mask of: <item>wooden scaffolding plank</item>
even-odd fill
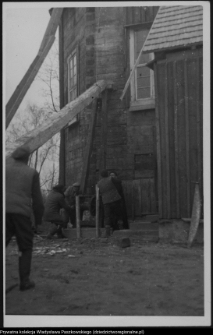
[[[81,193],[85,193],[86,185],[89,173],[90,162],[90,158],[92,150],[93,142],[95,133],[95,129],[97,113],[98,103],[97,99],[94,99],[90,126],[87,141],[83,162],[83,168],[80,187]]]
[[[60,19],[63,9],[61,8],[59,9],[54,9],[47,28],[39,50],[37,55],[34,60],[31,64],[28,70],[19,84],[8,102],[6,106],[6,128],[8,127],[11,121],[22,101],[32,83],[36,76],[42,64],[53,44],[55,39],[55,34],[58,24],[59,26]]]
[[[57,113],[54,113],[42,126],[31,131],[25,135],[18,139],[13,143],[8,144],[6,148],[6,157],[8,158],[15,149],[25,144],[29,145],[30,152],[32,153],[41,146],[45,143],[57,133],[65,126],[82,110],[89,105],[90,105],[94,98],[99,96],[102,91],[107,87],[107,82],[103,80],[100,80],[73,101],[68,104]]]

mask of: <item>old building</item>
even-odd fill
[[[102,107],[98,112],[86,191],[89,195],[95,193],[95,185],[102,169],[115,170],[122,179],[126,198],[128,205],[128,214],[135,217],[145,214],[158,212],[157,193],[157,183],[156,178],[157,174],[155,112],[154,71],[142,65],[153,59],[153,54],[143,55],[132,79],[129,90],[121,102],[120,97],[132,67],[148,34],[159,7],[119,7],[87,8],[64,8],[60,26],[59,38],[60,42],[60,85],[61,107],[74,99],[85,91],[96,82],[101,79],[113,81],[113,90],[109,90],[101,96]],[[91,108],[86,108],[69,124],[61,131],[61,156],[60,160],[61,180],[67,185],[81,179],[85,149],[88,137],[88,132],[91,121]]]
[[[179,6],[155,7],[100,7],[64,8],[59,29],[60,57],[60,97],[61,108],[84,92],[101,78],[113,82],[113,87],[102,94],[100,98],[86,190],[87,194],[95,194],[95,185],[103,168],[116,171],[123,182],[126,200],[128,204],[128,215],[134,218],[147,214],[159,213],[161,218],[173,218],[190,217],[193,202],[194,182],[199,182],[202,191],[202,46],[202,6]],[[92,105],[79,112],[78,116],[61,131],[60,178],[67,186],[82,179],[85,150],[91,123]],[[122,101],[120,98],[132,68],[145,42],[144,51],[136,68],[129,87]]]

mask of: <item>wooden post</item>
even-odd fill
[[[162,183],[161,164],[161,156],[160,129],[160,121],[159,116],[158,101],[159,97],[158,96],[158,86],[157,79],[158,81],[157,68],[157,64],[154,64],[154,69],[155,85],[156,101],[155,105],[156,123],[156,129],[157,157],[157,162],[158,182],[158,201],[159,207],[158,205],[159,211],[159,217],[162,218]]]
[[[176,62],[175,60],[173,65],[174,87],[174,126],[175,146],[175,170],[176,190],[176,210],[177,208],[176,214],[176,218],[180,218],[180,208],[179,189],[179,161],[178,142],[178,124],[177,105],[177,83],[176,66]]]
[[[60,49],[59,56],[59,73],[60,103],[60,108],[61,110],[64,106],[64,56],[64,52],[63,25],[61,22],[59,25],[59,51]],[[60,146],[59,167],[59,180],[60,184],[66,184],[65,171],[65,164],[66,166],[65,159],[65,129],[60,130]]]
[[[102,91],[107,87],[107,82],[103,80],[100,80],[73,101],[69,103],[58,112],[50,116],[46,122],[39,127],[33,130],[16,140],[16,142],[8,144],[6,148],[6,156],[9,157],[14,150],[19,147],[25,144],[29,146],[30,153],[32,153],[45,143],[57,133],[73,119],[78,113],[92,102],[95,97],[99,96]]]
[[[190,171],[190,159],[189,140],[189,117],[188,98],[188,85],[187,66],[187,60],[185,60],[184,63],[184,72],[185,90],[185,115],[186,133],[186,163],[187,181],[187,215],[189,218],[190,214]]]
[[[77,195],[75,199],[76,199],[76,222],[77,238],[79,239],[81,236],[81,232],[80,217],[80,208],[79,195]]]
[[[200,183],[202,177],[201,176],[201,169],[202,171],[201,164],[201,131],[200,122],[201,124],[200,117],[200,104],[199,106],[200,101],[199,82],[199,58],[197,58],[196,61],[197,76],[196,81],[196,109],[197,127],[197,156],[198,162],[197,175],[197,179]]]
[[[85,193],[87,181],[89,173],[90,162],[90,158],[92,151],[93,142],[95,133],[95,129],[97,112],[97,99],[94,99],[93,104],[91,120],[88,137],[87,138],[87,143],[84,156],[83,162],[83,168],[81,180],[80,191],[83,195]]]
[[[101,118],[101,145],[100,164],[100,172],[105,169],[106,169],[106,161],[107,135],[107,129],[108,131],[107,122],[107,101],[108,93],[106,89],[105,91],[102,95],[102,99]]]
[[[169,121],[168,102],[168,66],[166,62],[165,64],[165,130],[166,150],[166,175],[167,197],[167,218],[169,219],[171,216],[171,209],[170,205],[171,201],[170,190],[170,163],[169,144]]]
[[[134,204],[134,179],[132,182],[132,220],[133,222],[135,217],[134,214],[134,209],[135,211]]]
[[[100,232],[99,227],[99,189],[97,185],[96,186],[96,237],[98,238],[100,234],[98,233]]]

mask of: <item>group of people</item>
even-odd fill
[[[52,227],[47,237],[51,239],[53,235],[57,234],[59,238],[63,236],[63,228],[66,228],[69,220],[75,228],[76,217],[75,198],[79,194],[80,184],[76,183],[67,188],[63,185],[56,185],[49,194],[44,205],[40,187],[39,173],[36,170],[28,166],[30,151],[29,147],[25,145],[16,149],[6,161],[6,247],[15,234],[19,250],[19,267],[20,289],[22,291],[36,287],[35,284],[30,278],[30,274],[34,235],[31,218],[33,210],[34,223],[36,228],[42,223],[42,220],[52,222]],[[109,237],[111,229],[114,230],[119,229],[118,221],[122,220],[124,230],[128,228],[128,223],[124,196],[121,182],[115,173],[108,174],[107,169],[101,172],[101,178],[98,184],[104,209],[104,222],[105,230],[104,237]],[[83,201],[80,204],[80,218],[82,221],[83,212],[89,208]]]

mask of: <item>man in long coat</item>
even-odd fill
[[[29,146],[22,146],[15,150],[12,154],[6,161],[6,247],[15,234],[19,250],[19,266],[20,288],[21,291],[27,290],[35,287],[35,283],[30,280],[31,263],[33,246],[33,235],[34,235],[32,227],[31,217],[32,209],[35,220],[35,225],[37,226],[41,224],[44,207],[40,187],[39,173],[36,170],[28,166],[28,161],[30,154]]]

